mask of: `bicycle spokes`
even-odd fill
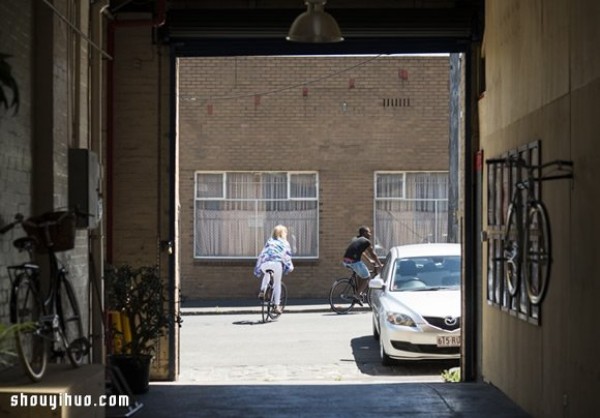
[[[60,328],[63,345],[71,364],[75,367],[79,366],[82,362],[88,350],[89,344],[84,336],[82,320],[75,293],[70,283],[63,278],[59,288],[60,292],[57,296],[57,307],[60,314]]]
[[[276,311],[277,304],[275,302],[274,294],[272,284],[271,282],[265,291],[265,295],[262,301],[262,309],[261,307],[262,321],[265,323],[271,320],[277,319],[281,314]],[[286,306],[287,300],[287,289],[286,285],[282,281],[281,285],[280,300],[279,304],[283,310]]]
[[[511,296],[515,296],[519,289],[521,272],[521,243],[523,235],[521,221],[522,217],[517,206],[511,205],[508,211],[506,227],[503,244],[503,256],[507,289]]]
[[[525,280],[528,297],[532,304],[540,304],[545,294],[550,274],[550,270],[552,261],[551,252],[551,241],[550,232],[546,209],[540,202],[535,202],[528,213],[527,222],[529,227],[527,231],[525,254],[526,260]]]
[[[36,286],[29,278],[27,274],[22,274],[16,279],[15,284],[12,289],[11,300],[11,321],[19,326],[15,334],[17,350],[22,364],[27,375],[34,381],[39,381],[45,372],[47,361],[47,353],[48,341],[44,334],[44,325],[36,319],[41,315],[43,310],[42,305],[38,298]]]
[[[507,286],[509,293],[513,296],[515,295],[518,289],[519,279],[519,265],[517,257],[518,257],[518,244],[514,243],[510,243],[513,244],[505,247],[504,254],[505,267],[505,271]]]
[[[353,285],[351,279],[346,278],[342,279],[336,280],[332,286],[329,297],[330,306],[333,311],[337,313],[346,313],[353,307],[357,300],[356,289]]]

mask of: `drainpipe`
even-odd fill
[[[113,151],[114,141],[114,59],[107,63],[107,126],[106,169],[107,173],[106,190],[107,196],[106,203],[106,256],[108,263],[113,263],[113,209],[112,205],[113,199],[113,161],[114,155]],[[156,9],[156,16],[152,19],[140,19],[122,20],[112,19],[108,24],[107,45],[108,53],[111,57],[115,57],[115,33],[118,28],[125,27],[161,27],[166,21],[166,0],[157,0]]]
[[[90,302],[91,310],[93,336],[92,341],[92,355],[93,363],[103,364],[106,353],[104,349],[105,345],[104,296],[103,276],[104,266],[104,255],[103,251],[104,239],[104,220],[100,219],[97,227],[90,235],[90,258],[89,274],[92,285]],[[103,69],[102,50],[92,50],[90,69],[91,79],[90,85],[92,102],[90,110],[91,118],[91,131],[88,148],[97,153],[100,164],[102,164],[103,158],[102,127],[102,111],[103,97],[102,90],[103,82],[102,77]],[[103,0],[91,5],[91,27],[93,31],[91,35],[93,42],[101,46],[104,35],[104,14],[108,7],[108,0]],[[112,61],[112,57],[108,56],[109,62]],[[104,195],[101,190],[100,196]]]

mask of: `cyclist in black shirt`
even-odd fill
[[[383,267],[373,248],[371,241],[371,232],[369,228],[365,226],[361,226],[358,232],[358,236],[354,237],[347,248],[344,255],[343,264],[352,269],[363,280],[359,280],[358,293],[362,294],[367,288],[370,277],[370,273],[366,265],[362,260],[363,255],[375,268],[379,267],[379,268]]]

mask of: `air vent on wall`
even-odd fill
[[[383,107],[386,108],[410,107],[411,106],[410,102],[410,98],[385,98],[382,101]]]

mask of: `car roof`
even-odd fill
[[[421,244],[414,244],[397,246],[390,248],[390,253],[393,258],[428,256],[461,255],[461,244],[457,243],[425,243]]]

